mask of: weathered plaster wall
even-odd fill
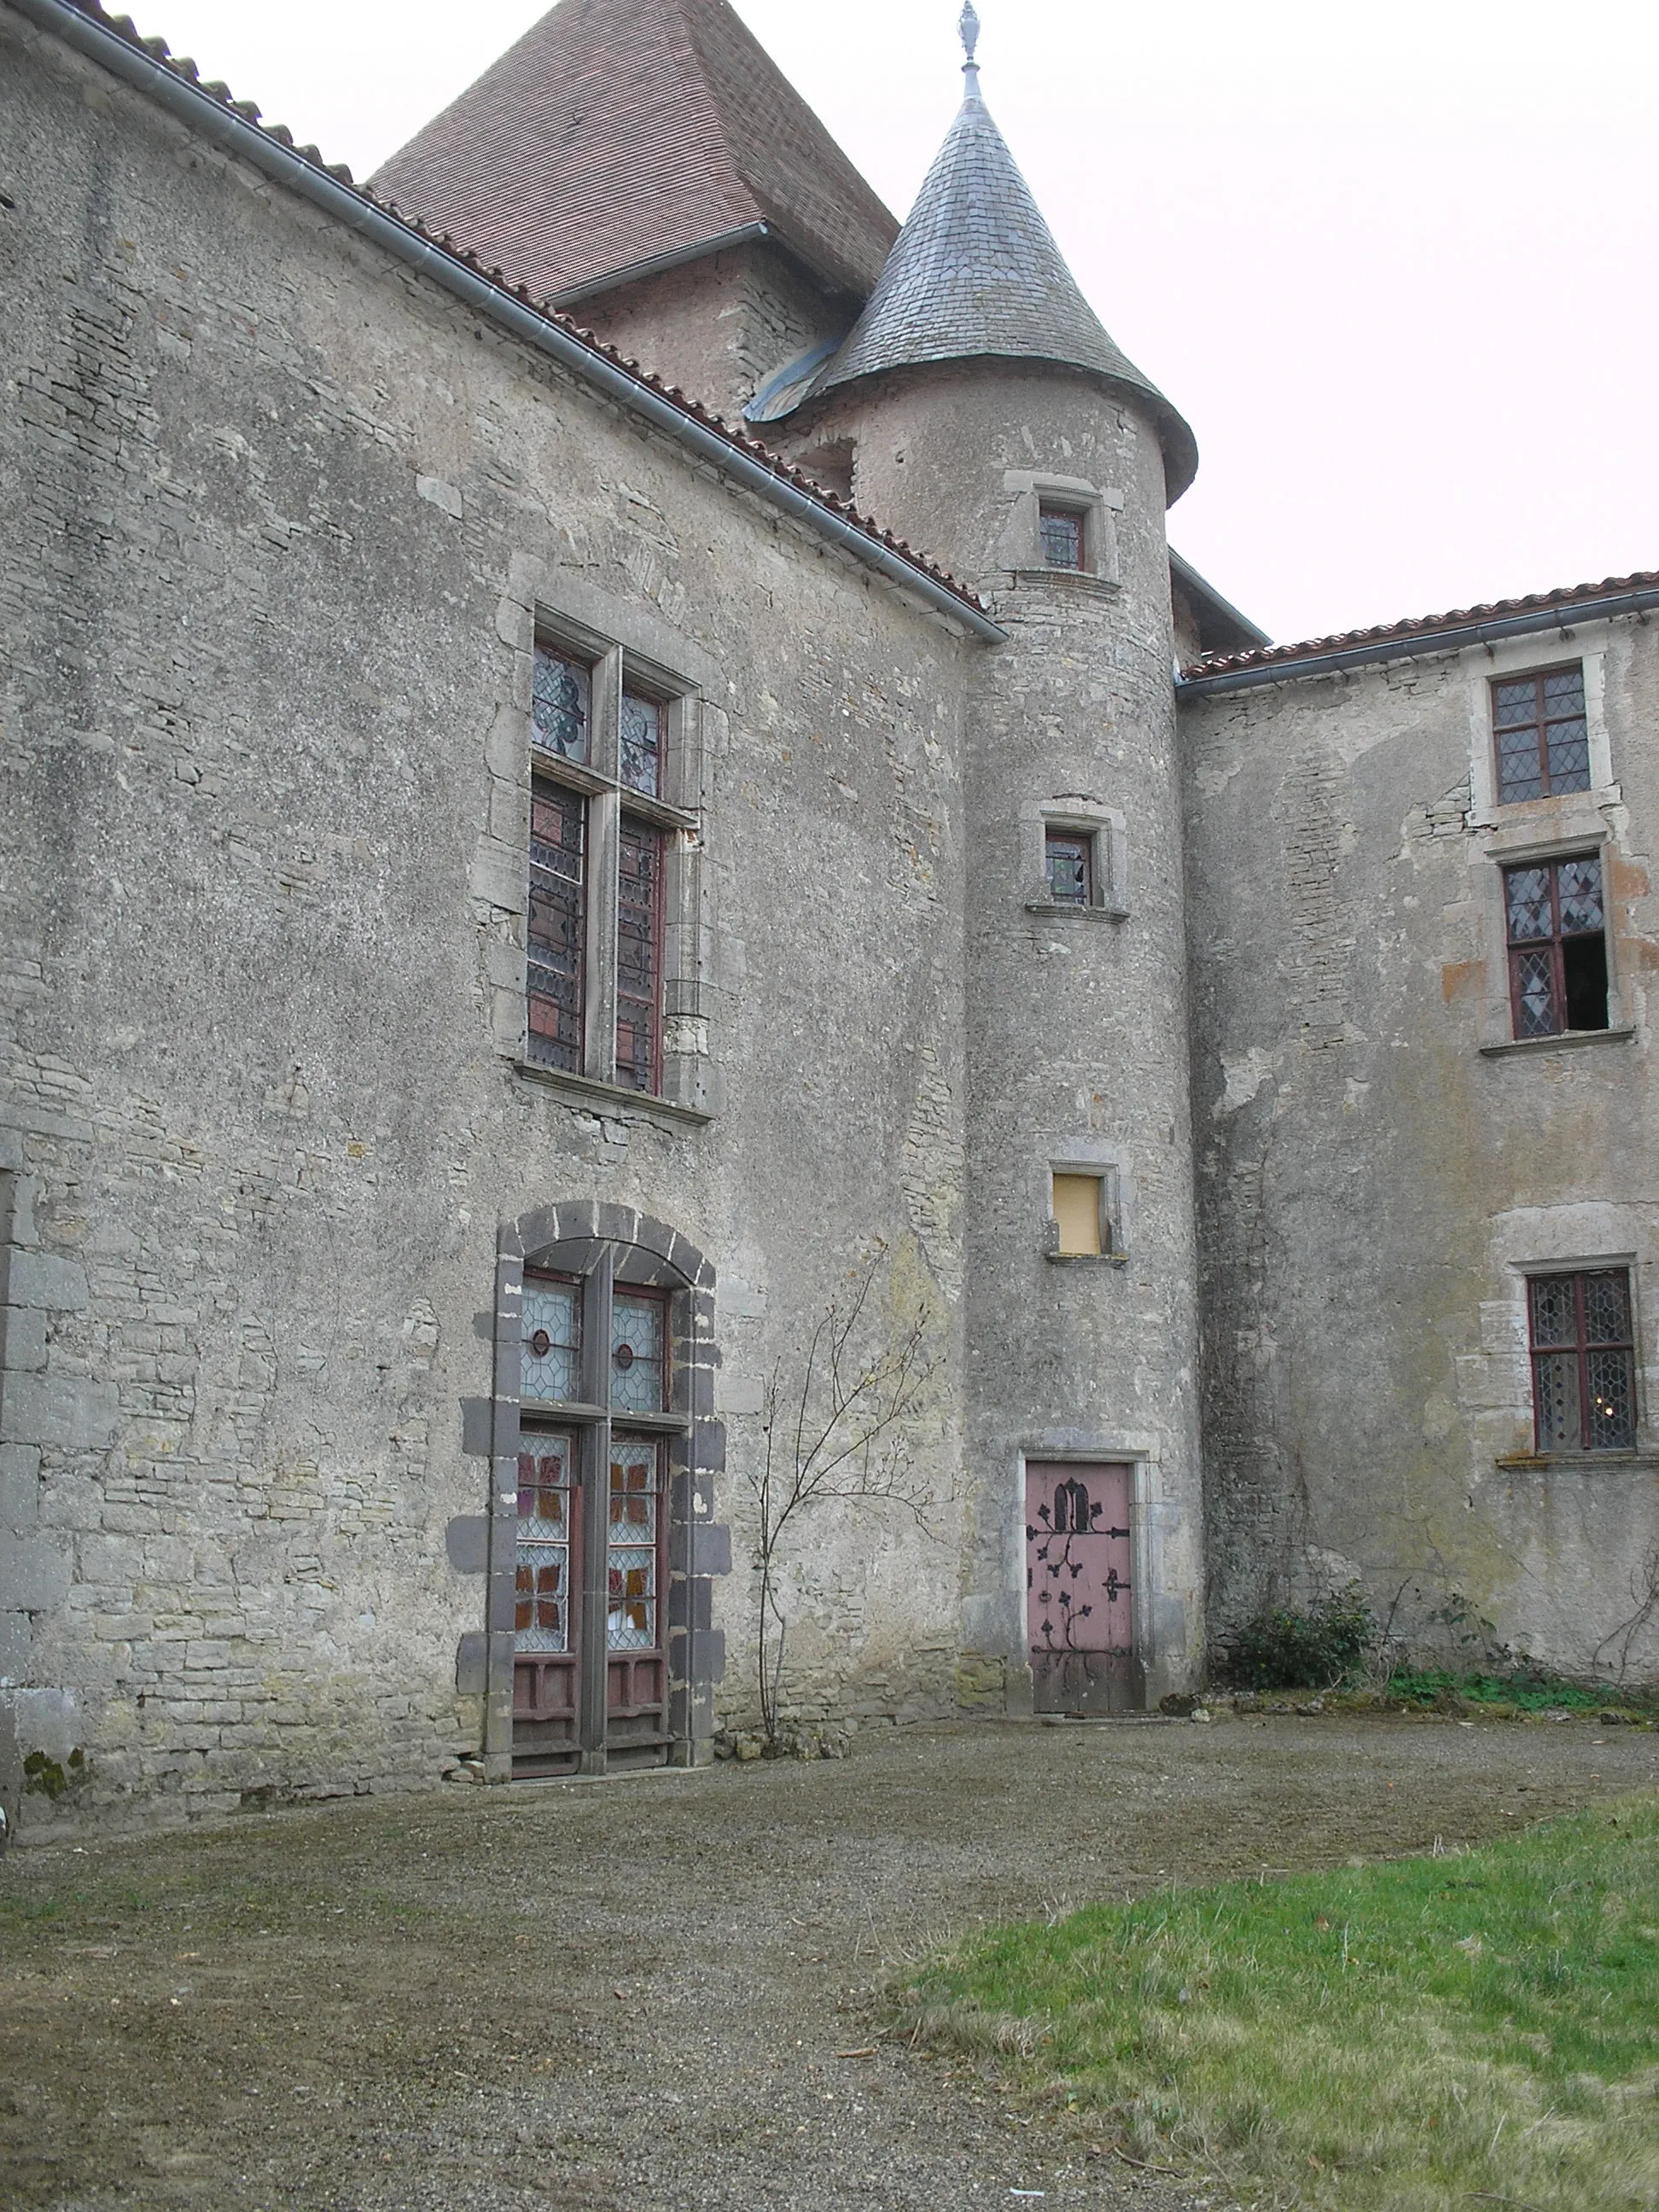
[[[716,1592],[729,1709],[746,1709],[753,1609],[744,1504],[763,1386],[872,1239],[891,1255],[884,1320],[925,1304],[939,1369],[915,1460],[940,1500],[930,1529],[851,1512],[802,1546],[791,1698],[808,1711],[917,1711],[949,1698],[957,1642],[961,1367],[963,696],[973,647],[893,591],[167,118],[0,8],[3,286],[0,592],[0,1154],[13,1204],[0,1460],[0,1709],[23,1752],[82,1753],[82,1804],[143,1796],[220,1807],[246,1794],[428,1780],[477,1735],[477,1699],[456,1697],[457,1644],[482,1626],[483,1582],[448,1563],[446,1528],[483,1510],[489,1448],[464,1410],[487,1399],[497,1224],[571,1199],[601,1198],[678,1225],[714,1263],[728,1456],[712,1513],[733,1523],[738,1569]],[[525,1079],[513,1067],[526,794],[528,628],[536,608],[607,622],[703,688],[700,1013],[685,1046],[706,1060],[707,1123]]]
[[[1022,1668],[1025,1641],[1024,1459],[1077,1455],[1135,1463],[1138,1630],[1152,1698],[1188,1679],[1201,1652],[1202,1519],[1197,1428],[1195,1267],[1186,1035],[1182,853],[1163,457],[1152,427],[1085,378],[1056,370],[980,362],[876,379],[834,397],[797,428],[800,441],[843,437],[854,445],[854,498],[975,583],[1011,635],[984,663],[969,703],[965,805],[971,831],[967,878],[969,1454],[977,1519],[963,1589],[963,1644]],[[1098,1169],[1115,1192],[1117,1251],[1098,1261],[1051,1261],[1050,1171]],[[1042,856],[1043,810],[1097,824],[1103,903],[1086,914],[1047,902]],[[1037,510],[1044,492],[1086,511],[1091,574],[1060,574],[1042,563]]]
[[[1305,1595],[1357,1576],[1402,1635],[1444,1644],[1449,1624],[1489,1620],[1500,1640],[1573,1669],[1612,1663],[1659,1540],[1659,1457],[1650,1411],[1659,1357],[1659,1139],[1650,1074],[1650,979],[1659,952],[1659,910],[1648,877],[1659,801],[1659,631],[1626,621],[1185,701],[1189,901],[1212,1609],[1218,1636],[1267,1596]],[[1601,1258],[1630,1261],[1637,1297],[1642,1449],[1631,1457],[1547,1464],[1534,1460],[1523,1280],[1529,1267]],[[1616,1028],[1630,1034],[1510,1049],[1500,872],[1504,856],[1606,842]],[[1489,678],[1583,659],[1591,706],[1593,792],[1516,805],[1492,802]],[[1650,1628],[1630,1649],[1632,1668],[1659,1673],[1659,1643]]]
[[[856,319],[857,304],[829,297],[790,257],[768,241],[758,241],[713,254],[580,302],[571,311],[577,320],[670,384],[700,399],[735,426],[744,408],[770,376],[825,339],[842,336]]]

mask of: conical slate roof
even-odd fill
[[[453,104],[392,156],[372,180],[373,190],[435,232],[447,233],[539,297],[568,296],[653,262],[682,260],[764,223],[830,285],[863,298],[874,283],[898,230],[896,221],[725,0],[562,0]]]
[[[1001,357],[1056,362],[1093,373],[1146,405],[1159,426],[1171,500],[1187,489],[1197,470],[1196,442],[1184,420],[1116,346],[1084,298],[1003,138],[978,93],[976,73],[969,65],[969,92],[855,328],[813,384],[814,395],[895,368],[971,357]]]

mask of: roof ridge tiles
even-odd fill
[[[1606,599],[1659,592],[1659,571],[1638,571],[1630,574],[1481,603],[1438,614],[1354,629],[1291,643],[1267,645],[1223,654],[1205,654],[1182,671],[1188,682],[1237,672],[1262,670],[1396,642],[1433,639],[1450,633],[1500,624],[1533,614],[1564,611]]]
[[[354,177],[347,164],[328,164],[315,146],[296,146],[286,126],[259,121],[258,105],[218,97],[188,57],[175,57],[165,38],[142,36],[130,16],[112,17],[98,0],[55,0],[56,4],[80,15],[188,86],[192,93],[230,111],[244,126],[341,185],[422,245],[460,264],[484,283],[623,374],[641,388],[805,495],[839,523],[850,520],[832,506],[823,488],[760,441],[737,430],[696,401],[676,392],[559,308],[529,299],[526,288],[510,284],[499,270],[486,272],[473,248],[461,246],[446,232],[435,234]],[[986,611],[978,595],[945,569],[866,519],[856,519],[860,534],[890,550],[901,552],[911,567],[977,616]],[[252,105],[252,118],[243,112]]]

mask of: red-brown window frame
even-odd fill
[[[532,907],[527,904],[526,917],[526,1054],[535,1063],[578,1073],[583,1069],[587,997],[588,934],[587,906],[592,827],[589,797],[574,786],[532,769],[530,852],[527,868],[529,900],[534,902],[539,872],[551,878],[552,871],[540,870],[535,857],[537,805],[552,803],[567,811],[578,827],[580,868],[569,907],[574,917],[574,943],[569,978],[571,1003],[565,1006],[552,992],[538,989],[533,979],[538,967],[550,976],[559,974],[554,962],[538,958],[531,927]],[[538,1028],[538,1006],[554,1009],[553,1028]]]
[[[651,879],[651,897],[644,941],[648,945],[651,967],[649,999],[624,991],[622,952],[624,875],[619,866],[617,901],[617,1030],[616,1079],[618,1085],[652,1096],[660,1091],[661,1078],[666,890],[670,843],[668,833],[647,817],[623,810],[619,820],[619,849],[624,849],[631,838],[650,846],[655,854]],[[635,1056],[625,1073],[620,1048],[625,1007],[643,1007],[647,1054],[643,1068]],[[630,1018],[629,1026],[636,1039],[641,1024]]]
[[[1583,680],[1583,660],[1559,663],[1543,669],[1489,678],[1489,719],[1492,734],[1494,783],[1499,805],[1526,804],[1531,799],[1592,788],[1593,781],[1589,761],[1588,702]],[[1528,727],[1534,732],[1540,793],[1512,798],[1504,788],[1504,756],[1501,738]],[[1581,720],[1585,723],[1586,763],[1583,781],[1565,781],[1558,785],[1552,781],[1547,734],[1552,725]],[[1499,687],[1514,687],[1528,681],[1534,686],[1534,718],[1531,723],[1516,723],[1500,727],[1498,718]],[[1549,678],[1576,672],[1579,678],[1579,711],[1573,715],[1548,714],[1546,687]]]
[[[1041,501],[1039,504],[1039,540],[1045,566],[1068,573],[1087,573],[1087,515],[1085,510],[1058,501]],[[1077,556],[1074,562],[1054,561],[1050,556],[1044,526],[1051,520],[1066,522],[1075,530]]]
[[[1601,848],[1507,865],[1501,872],[1510,990],[1512,1035],[1516,1040],[1571,1034],[1567,1019],[1568,997],[1564,946],[1570,940],[1601,938],[1605,947],[1607,930],[1607,893],[1605,857]],[[1559,872],[1563,866],[1593,859],[1596,861],[1600,884],[1601,924],[1589,929],[1565,931],[1562,925]],[[1513,876],[1545,872],[1549,878],[1552,927],[1550,937],[1515,938],[1510,887]],[[1547,1031],[1528,1030],[1523,1015],[1521,971],[1522,956],[1540,952],[1547,945],[1551,955],[1552,1005],[1558,1018],[1556,1028]],[[1601,1028],[1611,1018],[1610,1002]]]
[[[1541,1269],[1526,1278],[1527,1322],[1533,1402],[1534,1451],[1563,1449],[1553,1438],[1547,1446],[1542,1430],[1543,1393],[1539,1381],[1540,1359],[1571,1354],[1577,1356],[1581,1451],[1588,1455],[1600,1450],[1634,1449],[1638,1417],[1635,1347],[1635,1307],[1628,1267],[1599,1267],[1576,1270]],[[1613,1445],[1599,1446],[1594,1442],[1589,1360],[1592,1352],[1625,1354],[1627,1365],[1631,1436]],[[1573,1344],[1540,1345],[1537,1343],[1534,1285],[1547,1281],[1570,1281],[1573,1285],[1577,1335]],[[1626,1339],[1591,1340],[1588,1334],[1584,1286],[1589,1279],[1613,1275],[1623,1279],[1625,1310],[1631,1334]]]

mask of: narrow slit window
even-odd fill
[[[1103,1219],[1103,1182],[1101,1176],[1073,1172],[1054,1172],[1052,1178],[1052,1209],[1058,1232],[1057,1250],[1060,1257],[1097,1257],[1109,1250],[1109,1236]]]
[[[1620,1268],[1540,1276],[1528,1279],[1530,1353],[1533,1370],[1535,1442],[1538,1451],[1571,1453],[1632,1449],[1636,1441],[1635,1356],[1629,1271]]]
[[[531,1060],[578,1073],[582,1067],[585,1005],[587,800],[577,792],[538,777],[532,779],[526,939],[527,1053]]]
[[[1518,678],[1492,681],[1492,718],[1500,803],[1510,803],[1590,788],[1587,715],[1582,664]]]
[[[617,921],[616,1077],[617,1084],[642,1092],[655,1093],[660,1083],[662,978],[666,841],[663,832],[626,815],[621,822]]]
[[[533,659],[532,714],[533,743],[544,750],[582,765],[590,758],[592,680],[588,667],[547,646],[537,645]]]
[[[1514,1035],[1520,1040],[1571,1031],[1605,1030],[1609,1025],[1607,962],[1601,856],[1592,854],[1504,870],[1505,904]]]
[[[1040,508],[1040,525],[1043,558],[1047,566],[1080,572],[1085,567],[1085,518],[1080,511],[1043,504]]]
[[[1095,900],[1093,838],[1086,833],[1049,829],[1045,836],[1046,873],[1050,899],[1056,904],[1090,906]]]

